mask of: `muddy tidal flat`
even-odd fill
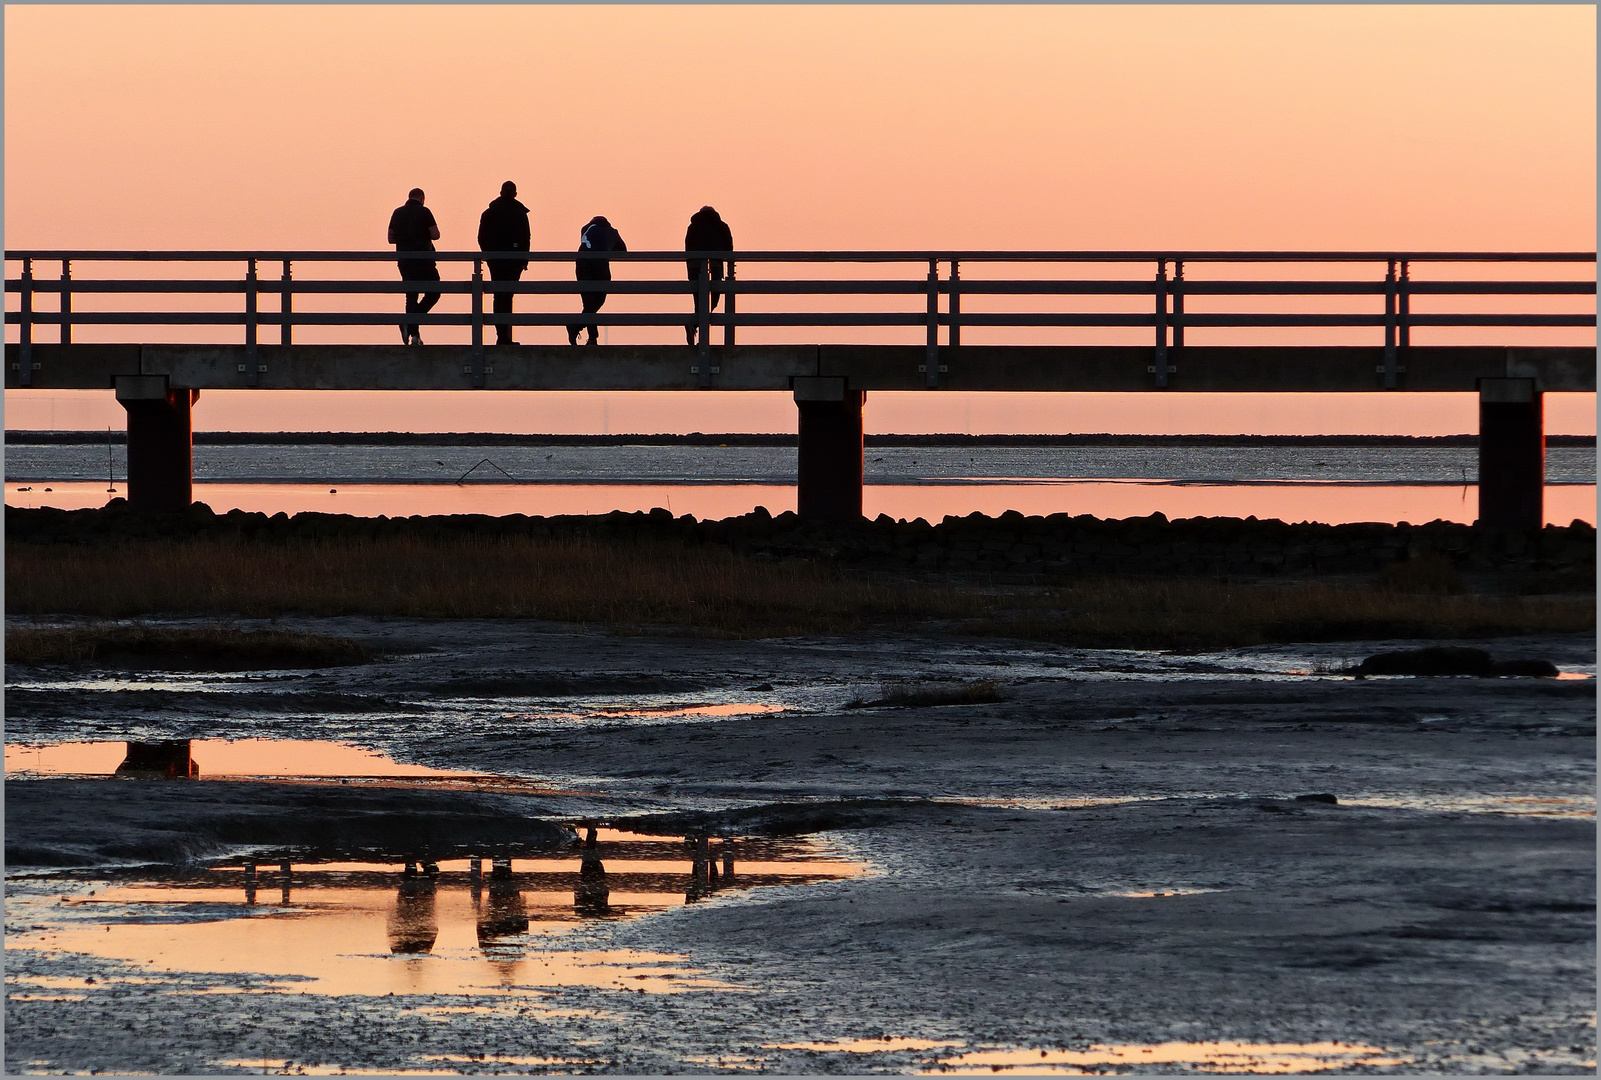
[[[1463,641],[1503,659],[1550,659],[1562,677],[1367,677],[1337,674],[1364,654],[1439,642],[1373,641],[1190,653],[1083,649],[990,637],[865,635],[739,641],[610,633],[541,621],[279,618],[272,628],[359,642],[371,661],[310,669],[102,671],[92,664],[12,666],[7,671],[6,1072],[723,1073],[1593,1073],[1595,1066],[1595,643],[1590,633]]]

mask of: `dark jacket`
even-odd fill
[[[420,202],[410,200],[393,211],[388,227],[395,238],[394,243],[397,251],[435,251],[430,231],[438,227],[431,211]]]
[[[596,252],[627,252],[626,245],[620,235],[604,216],[596,216],[585,225],[581,233],[581,241],[578,249],[579,253]],[[595,259],[576,259],[576,280],[611,280],[610,261]]]
[[[723,251],[732,252],[733,244],[730,229],[713,208],[704,206],[692,216],[685,238],[685,251]],[[715,279],[722,279],[724,268],[722,260],[711,260],[711,276]],[[698,276],[699,269],[698,260],[686,260],[691,281]]]
[[[529,209],[513,196],[502,196],[493,200],[481,215],[477,238],[481,251],[528,251],[530,246]],[[519,271],[526,269],[526,262],[510,264]]]

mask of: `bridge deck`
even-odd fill
[[[927,350],[920,346],[864,345],[743,345],[711,347],[709,380],[703,378],[701,350],[685,346],[485,346],[317,345],[137,345],[34,343],[32,388],[111,389],[122,376],[163,376],[171,386],[199,389],[392,390],[791,390],[797,377],[843,377],[851,391],[915,390],[926,387]],[[938,351],[940,389],[977,391],[1351,392],[1384,390],[1385,347],[1315,346],[1190,346],[1167,350],[1168,386],[1158,387],[1154,346],[941,346]],[[1473,392],[1481,378],[1533,378],[1542,391],[1596,391],[1596,349],[1581,347],[1413,346],[1400,351],[1395,391]],[[19,387],[19,346],[7,345],[6,388]]]

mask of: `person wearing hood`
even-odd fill
[[[686,233],[685,251],[724,252],[732,253],[733,244],[730,229],[713,207],[704,206],[692,216]],[[700,293],[696,291],[696,322],[685,327],[688,345],[696,344],[696,331],[702,316]],[[724,264],[722,259],[711,259],[710,264],[710,278],[713,283],[721,282],[724,275]],[[687,261],[689,281],[694,282],[699,279],[703,260],[691,259]],[[719,292],[711,291],[708,298],[711,310],[715,310],[721,297]]]
[[[627,251],[626,245],[620,235],[604,216],[595,216],[582,228],[579,255]],[[575,272],[577,281],[611,281],[610,260],[592,257],[575,259]],[[598,311],[607,299],[607,291],[585,290],[580,293],[583,305],[582,313],[587,315]],[[569,324],[567,328],[570,345],[577,345],[579,331],[584,328],[584,324]],[[598,325],[591,324],[587,326],[589,336],[588,345],[598,345]]]
[[[530,247],[529,209],[518,200],[516,184],[509,180],[502,184],[500,197],[491,202],[481,216],[477,238],[480,250],[487,252],[527,252]],[[487,263],[492,282],[514,282],[519,280],[527,267],[527,261],[516,260],[490,259]],[[497,291],[493,295],[493,313],[498,314],[512,314],[514,293]],[[496,345],[514,345],[511,325],[496,323]]]

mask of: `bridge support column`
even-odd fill
[[[799,411],[799,435],[797,507],[800,518],[811,521],[853,521],[862,517],[863,489],[863,405],[866,392],[847,389],[845,377],[795,377],[792,388]]]
[[[191,408],[200,391],[169,387],[165,376],[117,376],[116,397],[127,413],[128,500],[131,508],[138,511],[182,511],[192,504],[192,439]]]
[[[1544,448],[1543,417],[1543,397],[1532,378],[1486,378],[1478,380],[1479,398],[1479,523],[1494,528],[1537,530],[1543,526]]]

